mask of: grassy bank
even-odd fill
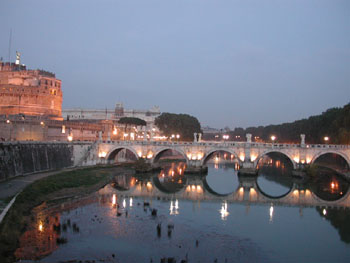
[[[18,241],[21,235],[26,229],[27,223],[31,214],[32,209],[42,203],[59,198],[64,198],[68,196],[73,197],[81,196],[95,191],[110,181],[118,168],[112,167],[95,167],[64,172],[46,177],[35,182],[28,186],[18,195],[16,200],[4,219],[0,226],[0,262],[14,262],[15,260],[13,254],[18,245]]]

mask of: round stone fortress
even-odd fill
[[[41,70],[27,70],[26,66],[16,63],[0,62],[0,113],[4,115],[15,115],[22,114],[32,116],[45,116],[51,119],[62,120],[62,99],[61,80],[56,79],[55,74]]]

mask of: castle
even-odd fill
[[[123,117],[136,117],[146,121],[148,126],[138,127],[138,136],[133,130],[134,138],[148,137],[156,130],[153,126],[155,118],[160,115],[159,107],[154,107],[149,110],[130,110],[124,109],[123,104],[118,103],[115,109],[111,110],[85,109],[72,109],[62,110],[62,83],[53,73],[42,70],[28,70],[25,65],[20,64],[20,54],[16,51],[16,63],[0,61],[0,140],[5,141],[21,140],[46,141],[68,141],[72,140],[89,141],[98,139],[109,140],[125,139],[125,132],[127,132],[124,126],[119,124],[118,120]]]
[[[16,63],[5,62],[0,62],[0,114],[5,115],[16,115],[21,114],[31,116],[45,116],[51,119],[62,120],[62,99],[61,80],[56,79],[55,74],[41,70],[27,70],[25,65],[21,65],[19,62],[19,55],[17,57]]]

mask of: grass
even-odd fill
[[[0,262],[15,262],[14,252],[18,246],[21,234],[26,230],[27,222],[33,208],[58,196],[65,194],[68,192],[73,193],[76,195],[83,195],[95,191],[110,181],[113,175],[111,171],[110,167],[96,167],[92,168],[88,168],[64,172],[46,177],[35,182],[26,187],[17,197],[15,202],[7,214],[0,226]]]

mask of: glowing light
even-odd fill
[[[171,138],[175,138],[175,134],[173,134],[172,133]]]
[[[326,208],[325,210],[324,208],[322,212],[325,217],[327,213]]]
[[[102,152],[99,152],[98,156],[101,158],[105,158],[107,154],[105,151],[100,151]]]
[[[201,186],[199,185],[197,185],[197,192],[201,192],[202,190]]]
[[[123,206],[125,209],[126,205],[126,200],[124,198],[123,202]]]
[[[178,208],[179,210],[178,200],[176,200],[175,203],[175,205],[173,201],[170,202],[170,215],[178,215],[179,213]]]
[[[133,205],[133,198],[130,198],[129,202],[129,206],[132,207]]]
[[[41,120],[40,125],[44,126],[44,122],[42,121]]]
[[[73,139],[73,136],[72,135],[68,135],[68,137],[67,138],[70,143]]]
[[[301,163],[304,164],[305,164],[305,160],[301,160]]]
[[[153,157],[153,153],[151,152],[150,151],[147,155],[147,158],[150,159]]]
[[[151,190],[152,186],[151,182],[147,182],[147,183],[146,185],[149,190],[150,188]]]
[[[324,141],[327,141],[325,142],[329,141],[329,137],[327,136],[325,136],[324,139]]]
[[[43,223],[40,221],[38,228],[38,229],[41,233],[43,230]]]
[[[203,154],[199,152],[198,154],[197,152],[197,159],[200,160],[202,159],[203,155]]]
[[[234,155],[232,153],[231,156],[231,160],[234,159]]]
[[[299,191],[298,190],[294,190],[293,192],[293,196],[294,194],[295,196],[299,194]]]
[[[116,205],[116,194],[113,194],[112,199],[112,204],[113,206]]]
[[[226,219],[229,214],[227,207],[227,202],[224,202],[221,207],[220,211],[221,217],[222,220],[226,220]]]
[[[311,163],[311,158],[309,157],[306,158],[306,163],[309,164]]]
[[[274,209],[272,205],[271,206],[269,210],[269,213],[270,217],[269,221],[272,222],[273,218]]]
[[[137,153],[139,157],[142,157],[142,152],[141,151],[137,151],[139,152]]]
[[[188,160],[189,158],[191,161],[192,154],[191,153],[187,153]]]
[[[215,159],[216,164],[218,161],[219,163],[219,159],[220,160],[218,156],[216,156]]]
[[[7,118],[6,123],[9,124],[10,122],[9,118],[8,120]]]
[[[242,187],[240,187],[239,192],[242,193],[244,192],[244,188]]]
[[[186,191],[189,192],[191,191],[191,186],[189,185],[186,187]]]
[[[242,152],[239,157],[242,162],[244,161],[245,157],[245,156]]]
[[[258,155],[252,154],[251,154],[250,158],[252,163],[253,162],[256,160],[257,156]]]
[[[178,135],[177,133],[176,138],[179,139],[180,137],[179,133]]]
[[[130,139],[133,140],[135,139],[135,134],[134,133],[130,133]]]
[[[113,135],[117,135],[117,128],[115,126],[113,130]]]
[[[224,135],[222,136],[224,140],[225,140],[229,139],[229,135]]]
[[[192,189],[193,191],[197,188],[196,187],[195,185],[192,185]]]
[[[294,158],[293,156],[293,160],[297,163],[299,163],[299,159],[300,161],[299,156],[295,156]]]
[[[62,125],[62,128],[61,133],[64,134],[65,134],[65,127],[66,129],[65,125]]]
[[[273,142],[276,140],[276,136],[273,135],[270,137]]]

